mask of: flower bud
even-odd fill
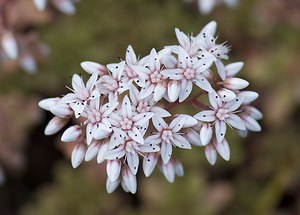
[[[50,112],[55,115],[61,118],[68,118],[72,116],[73,112],[69,105],[68,104],[58,103],[50,107]]]
[[[219,142],[215,142],[214,146],[215,146],[216,149],[220,155],[224,160],[229,161],[230,157],[230,151],[228,143],[225,138],[223,141],[218,143]]]
[[[175,169],[174,165],[172,161],[167,162],[169,163],[163,164],[162,162],[161,167],[161,169],[166,179],[171,183],[173,183],[175,179]]]
[[[72,152],[71,159],[71,163],[73,168],[77,168],[82,162],[85,156],[86,150],[86,149],[85,145],[81,144],[79,144],[75,146]]]
[[[240,90],[246,88],[249,84],[250,83],[245,80],[240,78],[236,78],[228,77],[230,78],[226,78],[224,82],[224,87],[232,90]]]
[[[145,155],[143,161],[143,170],[146,177],[149,177],[152,173],[157,163],[158,158],[158,154],[156,153],[148,153],[146,154]]]
[[[206,146],[210,141],[212,137],[213,131],[213,130],[210,124],[209,123],[205,123],[205,125],[204,123],[200,130],[200,139],[202,143],[203,146]]]
[[[175,102],[178,99],[179,95],[180,89],[178,81],[170,81],[168,84],[168,95],[171,102]]]
[[[236,94],[232,91],[225,88],[220,89],[218,92],[217,92],[220,97],[222,101],[227,102],[229,102],[235,99],[236,98]]]
[[[130,193],[135,194],[137,190],[137,182],[136,177],[130,170],[127,166],[125,166],[122,171],[122,181]]]
[[[93,141],[88,147],[87,151],[85,155],[85,161],[89,161],[93,159],[98,153],[100,147],[100,143],[97,141]]]
[[[62,133],[61,141],[66,142],[72,142],[78,140],[82,133],[82,130],[80,126],[79,125],[75,125],[68,128],[68,129],[64,131],[63,135]]]
[[[120,173],[121,169],[121,164],[120,160],[108,160],[107,163],[106,167],[107,175],[110,181],[114,182],[115,181],[119,178]]]
[[[210,145],[207,145],[205,148],[205,155],[208,161],[211,165],[214,165],[216,163],[217,155],[216,151],[214,147]]]
[[[38,104],[39,106],[40,107],[45,110],[50,111],[50,108],[56,104],[60,99],[59,97],[54,97],[56,98],[49,98],[41,100]]]
[[[85,61],[80,64],[83,69],[88,73],[91,74],[96,73],[100,76],[105,75],[103,74],[107,74],[107,70],[105,66],[102,65],[95,62],[87,61]]]
[[[52,118],[47,125],[44,132],[46,136],[47,135],[52,135],[56,133],[60,130],[67,124],[69,120],[67,119],[61,118],[56,116]]]
[[[234,62],[236,63],[232,63],[225,66],[225,70],[227,78],[228,77],[232,77],[236,75],[238,73],[239,73],[242,68],[243,68],[244,64],[243,62]]]

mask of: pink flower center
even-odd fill
[[[122,129],[125,130],[130,130],[131,129],[133,124],[132,120],[126,117],[126,118],[123,119],[120,123]]]
[[[88,111],[87,115],[88,121],[94,124],[95,124],[99,122],[101,122],[102,118],[102,115],[99,110],[93,109],[90,111]]]
[[[194,79],[195,77],[195,70],[190,68],[187,68],[184,73],[183,73],[185,77],[187,80]]]
[[[227,110],[223,109],[218,109],[217,113],[216,111],[216,116],[219,120],[223,121],[227,118],[229,117],[228,112]]]
[[[171,130],[167,129],[166,129],[162,131],[161,136],[162,140],[166,141],[170,141],[173,137],[173,132]]]
[[[153,83],[159,83],[161,81],[162,77],[162,75],[157,71],[155,71],[151,73],[150,76],[150,81]]]
[[[136,106],[136,111],[139,113],[143,113],[151,111],[150,110],[150,106],[147,101],[140,101],[138,104],[137,108]]]

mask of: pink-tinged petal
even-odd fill
[[[69,119],[61,118],[56,116],[52,118],[47,125],[44,131],[44,134],[47,135],[52,135],[56,133],[62,129],[69,121]]]
[[[125,193],[126,191],[126,193],[130,192],[123,180],[121,180],[121,185]]]
[[[127,48],[126,53],[126,62],[130,64],[135,64],[137,62],[137,58],[135,53],[131,45],[130,44]]]
[[[130,68],[137,74],[138,74],[139,77],[143,79],[147,79],[148,77],[148,73],[149,75],[151,71],[147,68],[145,66],[137,65],[130,65]]]
[[[218,92],[217,92],[223,102],[229,102],[235,99],[236,98],[236,94],[232,91],[225,88],[220,89]]]
[[[183,70],[179,68],[173,68],[171,69],[163,69],[161,72],[161,73],[164,77],[169,79],[172,80],[181,80],[183,77]]]
[[[166,47],[165,47],[162,49],[157,53],[158,55],[159,60],[161,60],[166,56],[168,56],[172,54],[172,53],[171,49],[170,49]]]
[[[216,163],[217,157],[217,153],[214,147],[210,145],[207,145],[205,148],[205,154],[206,158],[211,165],[214,165]]]
[[[72,152],[71,159],[71,163],[73,168],[77,168],[82,162],[84,159],[86,151],[86,149],[85,145],[81,144],[79,144],[75,146]]]
[[[225,138],[222,142],[215,142],[215,144],[214,145],[217,151],[224,160],[229,161],[230,157],[230,149],[227,141],[226,140]]]
[[[210,22],[204,26],[200,33],[197,35],[196,39],[206,39],[207,36],[214,36],[216,31],[217,25],[216,21],[212,21]],[[209,2],[213,3],[215,2],[211,1]],[[203,2],[205,1],[200,1]]]
[[[151,71],[155,71],[156,70],[158,71],[160,69],[160,65],[157,53],[155,49],[153,48],[150,53],[149,58],[149,67]]]
[[[211,105],[214,108],[212,109],[217,109],[221,107],[222,105],[222,101],[219,95],[213,90],[213,91],[208,94],[209,98],[209,101]]]
[[[226,109],[230,112],[232,112],[236,110],[241,106],[243,102],[243,98],[238,97],[232,101],[225,104],[224,107]]]
[[[190,144],[187,140],[187,139],[182,136],[178,134],[174,134],[174,136],[173,134],[174,138],[173,142],[177,147],[185,149],[191,149],[191,145]]]
[[[106,117],[110,115],[117,107],[119,103],[114,101],[112,102],[106,103],[105,105],[101,107],[101,111],[103,111],[102,117]]]
[[[144,143],[145,141],[145,145],[147,145],[151,144],[156,145],[161,143],[161,139],[160,134],[153,134],[155,135],[151,135],[147,137],[146,136]]]
[[[189,47],[190,45],[190,40],[188,36],[179,29],[177,28],[175,28],[175,33],[179,43],[182,47]]]
[[[248,115],[246,114],[242,114],[240,115],[245,125],[248,130],[256,132],[260,132],[261,131],[261,127],[257,121]]]
[[[60,99],[59,103],[69,103],[76,102],[78,100],[76,94],[72,93],[68,93],[68,94],[64,96]]]
[[[123,118],[124,117],[126,117],[131,118],[132,116],[132,110],[130,101],[127,95],[126,95],[123,100],[121,110]]]
[[[191,93],[192,91],[193,83],[190,81],[182,81],[180,88],[179,101],[179,102],[183,102]],[[186,84],[183,84],[184,83]]]
[[[90,161],[98,155],[98,152],[100,147],[100,143],[97,141],[93,141],[88,147],[88,148],[85,155],[85,161]]]
[[[61,103],[58,103],[50,107],[50,112],[55,115],[61,118],[68,118],[72,116],[73,112],[69,105]]]
[[[178,49],[178,66],[179,66],[184,69],[188,68],[187,67],[187,61],[191,59],[190,58],[188,54],[183,48],[179,46]]]
[[[183,127],[186,120],[187,119],[183,116],[179,116],[175,118],[171,121],[171,122],[169,126],[170,129],[175,133],[177,132]]]
[[[135,124],[141,126],[142,126],[146,123],[152,118],[154,114],[151,112],[145,112],[147,113],[143,113],[135,115],[132,119]]]
[[[148,84],[147,86],[141,89],[140,93],[141,99],[145,99],[147,97],[152,94],[155,88],[155,85],[152,84]]]
[[[142,136],[144,136],[147,131],[147,130],[149,126],[149,121],[145,121],[147,122],[143,124],[144,125],[138,126],[137,127],[139,130]]]
[[[176,117],[180,117],[184,119],[183,128],[193,127],[197,125],[198,123],[198,121],[193,117],[187,114],[180,114]]]
[[[79,125],[75,125],[68,128],[68,129],[64,131],[63,135],[62,133],[61,141],[66,142],[72,142],[78,140],[82,133],[82,130],[80,126]]]
[[[156,102],[162,99],[165,93],[166,93],[167,87],[166,82],[161,82],[157,84],[154,90],[154,94],[153,97],[155,102]]]
[[[128,167],[124,167],[122,171],[122,181],[130,193],[135,194],[137,190],[137,183],[136,176],[133,174],[132,173]]]
[[[186,134],[185,136],[188,141],[192,144],[198,146],[202,146],[201,139],[200,141],[199,135],[194,129],[190,128],[188,130],[187,128]]]
[[[170,143],[162,142],[161,147],[161,157],[163,161],[164,164],[168,163],[171,157],[172,153],[172,145]]]
[[[215,112],[211,110],[204,110],[206,111],[202,111],[198,113],[195,116],[194,114],[194,118],[198,119],[199,121],[206,122],[210,122],[215,121],[216,117],[215,116]]]
[[[80,64],[83,70],[85,70],[87,73],[92,74],[96,73],[97,74],[100,76],[105,75],[103,74],[107,74],[107,70],[105,66],[97,63],[95,62],[87,61],[85,61]]]
[[[226,132],[226,127],[227,129],[225,121],[222,121],[218,120],[216,121],[215,122],[215,132],[217,140],[217,142],[222,142],[225,136]]]
[[[85,86],[83,82],[82,77],[78,76],[80,75],[74,74],[72,77],[72,88],[73,88],[75,92],[79,92],[83,90],[84,88],[85,90]]]
[[[243,104],[246,105],[252,102],[258,98],[259,96],[259,94],[253,91],[243,91],[238,93],[238,97],[243,98]]]
[[[56,104],[61,99],[58,97],[54,97],[56,98],[50,98],[44,99],[40,101],[39,102],[38,104],[40,108],[44,109],[45,110],[50,111],[50,108]]]
[[[17,59],[18,55],[18,48],[16,40],[12,33],[8,31],[5,31],[2,35],[1,41],[2,45],[2,47],[5,53],[9,58],[13,59]]]
[[[115,181],[113,181],[113,182],[108,179],[110,178],[107,178],[106,183],[106,189],[108,194],[109,192],[109,194],[114,192],[117,188],[119,185],[121,180],[119,179]]]
[[[114,181],[118,180],[119,176],[120,176],[121,168],[121,161],[117,160],[108,160],[107,162],[106,169],[107,175],[110,181],[114,182]]]
[[[243,107],[243,110],[253,118],[256,120],[259,120],[263,118],[263,116],[262,112],[257,109],[257,108],[250,106],[247,106]]]
[[[149,177],[152,173],[157,163],[158,159],[158,154],[156,153],[148,153],[144,155],[143,164],[143,170],[146,177]]]
[[[172,55],[168,55],[162,58],[162,62],[166,68],[175,68],[177,64],[177,59]]]
[[[226,76],[228,77],[232,77],[238,74],[242,68],[243,68],[244,64],[243,62],[234,62],[236,63],[232,63],[225,66]]]
[[[87,104],[87,101],[78,101],[74,103],[70,103],[70,107],[72,108],[75,114],[75,117],[78,118],[82,115],[81,114],[84,110]]]
[[[210,84],[207,79],[202,76],[198,76],[200,77],[195,77],[197,78],[193,80],[193,83],[197,85],[200,88],[205,91],[210,92],[212,91],[212,88]]]
[[[105,159],[105,157],[104,157],[106,153],[108,150],[109,142],[107,141],[105,141],[101,144],[100,145],[97,156],[97,162],[98,164],[102,163]]]
[[[160,117],[156,116],[153,116],[152,119],[153,124],[157,131],[161,131],[163,129],[167,127],[167,125],[165,121]]]
[[[127,132],[129,137],[130,137],[138,143],[143,144],[144,144],[144,139],[139,130],[135,127],[133,127],[132,130],[130,130]]]
[[[139,92],[137,88],[133,85],[132,85],[129,90],[129,95],[130,99],[132,102],[133,106],[136,106],[140,100]]]
[[[178,98],[179,97],[180,89],[179,82],[177,81],[170,81],[168,84],[168,95],[171,102],[175,102]]]
[[[151,107],[150,111],[154,113],[155,116],[162,117],[168,117],[172,115],[167,111],[160,107],[154,106],[155,107]]]
[[[184,169],[182,164],[177,158],[174,162],[174,166],[175,174],[180,177],[184,176]]]
[[[246,130],[246,128],[243,121],[238,115],[234,114],[229,114],[231,115],[227,118],[226,119],[226,123],[235,128],[241,130]]]
[[[215,63],[216,67],[217,67],[217,71],[219,75],[222,80],[225,80],[226,76],[225,69],[225,67],[221,60],[217,60]]]
[[[228,77],[230,78],[226,78],[223,84],[225,88],[227,88],[233,90],[240,90],[246,88],[249,84],[250,83],[245,80],[240,78]]]
[[[133,153],[126,153],[126,158],[128,166],[133,174],[136,175],[138,169],[139,163],[139,157],[137,153],[135,152]]]
[[[207,144],[211,141],[212,137],[213,131],[211,124],[207,123],[203,124],[203,125],[200,130],[200,138],[203,145],[204,146],[209,145]]]
[[[169,161],[169,162],[165,164],[161,164],[161,169],[166,179],[171,183],[173,183],[175,179],[175,169],[174,165],[172,161]]]
[[[114,131],[110,139],[109,146],[110,149],[112,149],[120,145],[121,144],[123,144],[125,139],[127,138],[127,134],[123,131],[122,130],[117,128],[113,128],[113,132]]]
[[[125,156],[126,152],[125,153],[124,145],[120,145],[119,147],[116,147],[111,150],[108,150],[104,155],[104,159],[109,160],[116,160],[121,158]],[[110,145],[109,146],[110,148]]]
[[[116,63],[108,64],[107,67],[109,70],[110,71],[112,72],[112,75],[114,79],[120,80],[121,77],[123,73],[125,64],[125,61],[121,61],[120,63]]]
[[[94,137],[95,132],[97,128],[97,126],[91,123],[88,123],[86,129],[86,137],[87,145],[89,145],[92,141]]]
[[[35,6],[39,11],[43,11],[45,9],[47,2],[47,0],[33,0],[33,2]]]
[[[75,14],[76,10],[76,7],[74,6],[74,2],[69,0],[54,0],[53,2],[57,8],[59,10],[63,13],[70,15],[71,15]]]
[[[111,131],[109,131],[105,128],[104,130],[103,128],[100,123],[99,126],[95,131],[93,135],[93,138],[97,140],[99,140],[103,139],[107,137],[111,134]]]
[[[145,153],[151,153],[158,152],[160,151],[160,147],[156,144],[159,144],[161,141],[158,139],[156,139],[156,142],[148,142],[143,145],[140,145],[139,148],[140,152]]]
[[[86,84],[86,89],[89,89],[87,90],[92,91],[95,86],[95,85],[97,81],[98,75],[97,73],[93,73],[88,80]],[[96,93],[94,93],[94,96],[95,96],[98,94]],[[100,95],[100,93],[98,92],[99,95],[97,97],[101,96]],[[96,98],[95,97],[90,98],[92,99]]]

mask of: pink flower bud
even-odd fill
[[[96,157],[98,153],[100,147],[100,143],[97,141],[93,141],[88,147],[87,151],[85,155],[85,161],[89,161]]]
[[[168,84],[168,95],[171,102],[175,102],[178,99],[179,95],[180,89],[178,81],[170,81]]]
[[[250,83],[245,80],[240,78],[236,78],[228,77],[230,78],[226,78],[224,82],[224,87],[232,90],[240,90],[246,88],[249,84]]]
[[[232,77],[236,75],[238,73],[239,73],[242,68],[243,68],[244,64],[243,62],[234,62],[236,63],[232,63],[225,66],[226,76],[228,77]]]
[[[170,161],[166,164],[161,163],[163,164],[161,164],[161,169],[166,179],[171,183],[173,183],[175,179],[175,169],[174,165],[172,161]]]
[[[210,141],[212,137],[213,131],[213,130],[210,124],[209,123],[205,123],[205,125],[204,123],[200,130],[200,138],[203,145],[204,146],[206,146]]]
[[[52,118],[47,125],[44,132],[46,136],[47,135],[52,135],[56,133],[60,130],[67,124],[69,120],[67,119],[61,118],[56,116]]]
[[[75,125],[70,127],[62,134],[61,141],[66,142],[72,142],[78,140],[82,133],[82,130],[80,126],[79,125]]]
[[[54,97],[56,98],[49,98],[41,100],[38,104],[39,106],[40,107],[45,110],[50,111],[50,108],[56,104],[60,99],[59,97]]]
[[[148,153],[146,154],[145,155],[143,161],[143,170],[146,177],[149,177],[152,173],[157,163],[158,158],[158,154],[156,153]]]
[[[119,177],[121,169],[121,161],[119,160],[109,160],[107,161],[106,170],[107,174],[110,181],[116,181]]]
[[[71,159],[71,163],[73,168],[77,168],[82,162],[85,156],[86,150],[86,149],[85,145],[81,144],[79,144],[75,146],[72,152]]]
[[[219,143],[217,142],[216,141],[214,145],[216,149],[220,155],[224,160],[229,161],[230,157],[230,151],[228,143],[225,138],[223,141]]]
[[[137,182],[136,177],[130,170],[127,166],[125,166],[122,171],[122,181],[130,193],[135,194],[137,190]]]
[[[108,179],[110,178],[107,178],[106,183],[106,189],[108,193],[110,193],[114,192],[119,185],[121,180],[119,179],[115,181],[113,181],[113,182]]]
[[[225,88],[220,89],[218,92],[217,92],[220,97],[222,101],[227,102],[229,102],[235,99],[236,98],[236,94],[232,91]]]
[[[72,116],[73,112],[69,105],[68,104],[58,103],[56,104],[51,107],[50,108],[50,112],[57,116],[61,118],[68,118]]]
[[[89,61],[85,61],[80,64],[83,69],[88,73],[91,74],[96,73],[100,76],[102,76],[106,74],[107,74],[107,70],[106,67],[100,64],[93,62]]]
[[[216,163],[217,155],[216,151],[214,147],[210,145],[207,145],[205,148],[205,155],[208,161],[211,165],[214,165]]]

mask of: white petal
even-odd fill
[[[56,98],[47,98],[40,101],[39,101],[38,105],[40,105],[38,106],[45,110],[50,111],[50,107],[54,106],[60,99],[59,97],[54,97]]]
[[[133,153],[126,153],[126,158],[128,166],[133,174],[136,175],[138,169],[139,163],[139,157],[137,153],[135,152]]]
[[[244,124],[244,123],[240,117],[235,114],[230,114],[230,116],[226,119],[226,123],[235,128],[241,130],[246,130],[246,128]]]
[[[103,125],[101,124],[99,124],[99,127],[94,131],[93,138],[97,140],[103,139],[107,137],[111,134],[111,131],[108,131],[107,128],[103,127]]]
[[[125,156],[125,152],[124,145],[120,145],[119,147],[116,147],[111,150],[108,150],[104,155],[104,159],[110,160],[114,160],[119,159]],[[110,145],[109,146],[110,148]]]
[[[238,97],[232,101],[225,104],[224,107],[226,109],[230,112],[232,112],[236,110],[240,107],[243,102],[243,98]]]
[[[208,161],[211,165],[214,165],[216,162],[217,157],[217,153],[213,146],[209,145],[208,144],[205,148],[205,155]]]
[[[158,154],[156,153],[148,153],[144,155],[143,164],[143,170],[146,177],[149,177],[152,173],[157,163],[158,159]]]
[[[66,119],[55,116],[55,117],[52,118],[47,125],[44,131],[44,134],[47,135],[52,135],[56,133],[62,129],[69,121],[69,119]]]
[[[163,69],[161,72],[161,73],[164,77],[169,79],[172,80],[182,80],[183,77],[182,70],[181,68],[173,68],[171,69]]]
[[[50,107],[50,112],[55,115],[61,118],[69,118],[73,113],[73,112],[69,105],[60,103],[58,103]]]
[[[122,104],[122,108],[121,109],[123,117],[130,117],[128,118],[132,117],[132,110],[130,101],[127,95],[126,95],[123,100]]]
[[[163,142],[161,145],[161,157],[163,161],[164,164],[168,163],[171,157],[172,153],[172,145],[169,143]]]
[[[214,145],[216,149],[220,155],[224,160],[229,161],[230,157],[230,151],[228,143],[225,138],[222,142],[216,142]]]
[[[103,143],[102,143],[99,148],[97,156],[97,162],[98,164],[102,163],[105,159],[104,156],[108,150],[108,147],[109,145],[107,141]]]
[[[135,86],[133,85],[132,85],[129,90],[130,100],[132,101],[133,105],[137,105],[140,100],[139,92]]]
[[[84,159],[86,151],[86,149],[84,145],[83,144],[79,144],[75,146],[72,152],[71,159],[72,166],[73,168],[77,168],[81,163]]]
[[[162,99],[167,89],[166,82],[161,82],[163,83],[158,83],[155,88],[154,91],[154,96],[153,94],[154,101],[158,101]]]
[[[182,47],[188,47],[190,44],[190,40],[188,36],[179,29],[177,28],[175,28],[175,33],[179,43]]]
[[[211,92],[212,90],[212,88],[210,84],[207,80],[207,79],[202,76],[201,77],[197,77],[197,78],[193,80],[193,84],[194,83],[203,90],[208,91],[206,92]]]
[[[250,106],[246,106],[242,108],[248,113],[246,114],[248,114],[252,117],[257,120],[259,120],[263,118],[263,116],[262,112],[257,109],[257,108]]]
[[[180,90],[179,82],[177,81],[170,81],[168,84],[168,95],[170,99],[171,102],[175,102],[178,98]]]
[[[34,4],[39,11],[43,11],[45,9],[47,2],[47,0],[33,0]]]
[[[135,194],[137,190],[137,183],[136,176],[133,174],[132,173],[129,168],[125,167],[124,167],[122,171],[122,183],[123,181],[125,185],[132,194]]]
[[[191,145],[190,144],[184,137],[178,134],[174,134],[174,136],[173,134],[174,138],[173,142],[177,147],[185,149],[191,149]]]
[[[155,88],[155,85],[151,84],[149,84],[149,85],[141,89],[140,93],[141,99],[145,99],[147,97],[152,94]]]
[[[218,142],[222,142],[225,136],[226,132],[226,123],[223,121],[217,120],[215,123],[215,130],[217,141]]]
[[[260,132],[261,131],[261,127],[257,121],[248,115],[244,114],[242,114],[240,115],[245,125],[248,130],[256,132]]]
[[[168,117],[172,115],[167,111],[160,107],[154,106],[155,107],[151,107],[150,111],[154,113],[154,115],[158,116],[159,117]]]
[[[59,1],[54,1],[54,3],[59,10],[63,13],[70,15],[73,15],[76,11],[76,9],[73,2],[68,0],[61,0]]]
[[[177,59],[172,55],[168,55],[162,58],[162,62],[165,66],[167,68],[172,68],[176,67],[177,61]]]
[[[213,91],[208,94],[209,98],[209,101],[211,105],[214,109],[217,109],[221,107],[222,105],[222,101],[219,95],[213,90]]]
[[[15,38],[11,32],[10,32],[7,31],[2,34],[2,38],[1,43],[2,41],[2,47],[7,56],[12,59],[17,59],[18,55],[18,50],[17,43],[15,39]]]
[[[153,124],[157,131],[161,131],[163,129],[167,127],[167,125],[165,121],[160,117],[156,116],[153,116],[152,119]]]
[[[83,82],[82,77],[78,76],[80,75],[74,74],[72,77],[72,86],[75,92],[79,92],[83,89],[85,89],[85,86]]]
[[[72,142],[78,140],[81,135],[82,131],[81,127],[79,125],[75,125],[70,127],[66,130],[65,130],[63,134],[62,133],[61,141],[66,142]]]
[[[250,103],[257,99],[259,96],[259,94],[253,91],[243,91],[238,93],[238,97],[243,98],[243,104],[245,105]]]
[[[163,173],[166,179],[171,183],[173,183],[175,179],[175,169],[174,165],[171,161],[165,164],[162,164],[161,167]]]
[[[199,135],[194,129],[190,128],[187,131],[185,136],[191,144],[198,146],[202,146],[202,143],[200,139]]]
[[[86,137],[87,145],[89,145],[93,139],[95,132],[97,128],[97,126],[91,123],[88,123],[86,129]]]
[[[111,193],[115,191],[119,185],[120,183],[120,179],[117,180],[112,182],[112,181],[109,180],[109,178],[107,178],[106,183],[106,189],[108,193]]]
[[[183,82],[182,82],[180,87],[179,102],[183,102],[191,93],[192,92],[193,82],[189,81],[186,81],[188,82],[184,82],[187,84],[183,84]]]
[[[155,71],[156,70],[158,71],[160,69],[160,65],[157,53],[155,49],[153,48],[150,53],[149,56],[149,66],[151,71]]]
[[[136,55],[131,45],[130,44],[127,48],[126,53],[126,62],[130,64],[135,64],[137,61]]]
[[[142,126],[143,125],[149,121],[153,116],[154,114],[150,112],[148,112],[139,114],[136,115],[132,118],[135,124],[138,125]]]
[[[223,64],[221,60],[217,60],[215,63],[217,68],[217,71],[222,80],[225,80],[226,76],[225,70],[225,66]]]
[[[106,167],[107,175],[110,181],[114,182],[115,181],[119,178],[120,173],[121,169],[121,162],[118,160],[108,160],[107,163]]]
[[[89,161],[96,157],[98,153],[100,147],[100,143],[97,141],[93,141],[88,147],[88,148],[85,155],[85,161]]]
[[[217,92],[223,102],[229,102],[235,99],[236,98],[236,94],[232,91],[225,88],[220,89],[218,92]]]
[[[244,64],[243,62],[234,62],[236,63],[232,63],[225,66],[226,76],[228,77],[232,77],[236,75],[238,73],[239,73],[242,68],[243,68]]]
[[[226,78],[223,84],[224,86],[225,87],[232,90],[240,90],[246,88],[249,84],[250,83],[245,80],[240,78],[231,77],[227,78]]]
[[[204,26],[200,33],[199,34],[198,36],[197,34],[197,40],[199,35],[199,37],[203,37],[203,33],[205,33],[206,37],[207,35],[214,36],[216,31],[217,25],[216,21],[212,21],[210,22]],[[214,4],[214,0],[209,1],[213,4]]]
[[[180,177],[184,176],[184,169],[182,163],[178,160],[176,159],[174,162],[174,164],[175,174]]]
[[[208,123],[207,123],[203,124],[203,125],[200,130],[200,137],[201,141],[204,146],[208,145],[208,144],[211,140],[213,132],[212,126]]]
[[[182,117],[184,120],[183,128],[186,128],[196,126],[198,123],[198,121],[193,117],[187,114],[181,114],[178,116],[176,117]]]
[[[132,128],[132,129],[128,131],[128,136],[130,137],[137,142],[141,144],[144,144],[144,139],[139,130],[135,127]]]
[[[194,114],[194,118],[195,118],[199,120],[205,122],[210,122],[215,121],[216,117],[215,116],[215,112],[211,110],[204,110],[206,111],[202,111],[198,113],[195,116]]]
[[[74,111],[76,119],[77,117],[78,119],[81,115],[81,114],[84,110],[86,106],[87,102],[88,101],[77,101],[79,102],[71,103],[70,102],[70,106]]]
[[[182,127],[183,127],[186,120],[187,119],[183,116],[180,116],[179,114],[179,116],[173,119],[169,126],[170,130],[171,128],[174,133],[178,132]]]

